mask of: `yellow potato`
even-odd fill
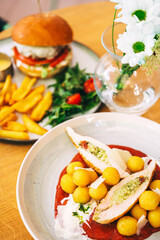
[[[80,203],[84,204],[90,201],[89,191],[88,187],[77,187],[73,193],[73,199],[76,203]]]
[[[136,219],[139,220],[139,219],[143,214],[146,218],[147,216],[147,211],[145,209],[141,208],[139,204],[137,204],[130,210],[132,211],[130,211],[132,216]]]
[[[4,85],[4,82],[0,82],[0,91],[3,87]]]
[[[101,183],[96,189],[91,187],[89,187],[89,193],[90,197],[96,200],[100,200],[104,198],[106,196],[107,192],[107,188],[105,184],[103,183]]]
[[[14,92],[12,96],[12,99],[16,101],[19,101],[25,98],[30,91],[32,87],[35,83],[37,79],[35,78],[31,78],[27,76],[26,75],[20,87],[16,90]]]
[[[20,140],[28,140],[29,138],[29,137],[28,133],[24,132],[9,131],[5,130],[0,130],[0,137],[5,138],[15,139]]]
[[[2,126],[2,129],[12,131],[23,132],[27,132],[27,128],[22,124],[18,122],[13,121],[9,121],[6,125],[7,126]]]
[[[97,178],[98,180],[98,174],[94,171],[89,171],[89,172],[91,179],[90,183],[93,183]]]
[[[16,114],[14,113],[12,113],[6,117],[1,123],[0,121],[0,126],[6,126],[9,121],[16,121],[18,118]]]
[[[137,230],[137,220],[135,218],[128,216],[123,216],[125,217],[120,218],[117,223],[117,229],[120,234],[124,236],[132,236],[132,235],[136,234]]]
[[[127,164],[128,169],[132,172],[138,172],[142,170],[143,170],[144,166],[144,162],[143,159],[137,156],[131,156],[128,161]]]
[[[119,182],[120,178],[120,177],[119,173],[117,169],[113,167],[107,167],[103,172],[102,177],[105,178],[105,183],[109,185],[115,185]]]
[[[77,161],[73,162],[71,162],[67,167],[67,173],[71,175],[72,175],[75,170],[75,167],[83,167],[83,164],[81,162]]]
[[[150,211],[149,210],[148,216],[148,220],[152,227],[156,228],[160,227],[160,207],[157,208],[157,209]]]
[[[11,80],[11,75],[7,75],[7,76],[2,89],[0,93],[3,94],[7,94],[5,93],[10,92],[12,83]]]
[[[17,111],[21,113],[26,113],[33,108],[41,101],[42,97],[42,95],[40,94],[36,94],[38,95],[33,95],[35,96],[31,99],[27,98],[29,99],[26,98],[21,101],[17,102],[13,105],[16,110]]]
[[[150,189],[154,189],[154,191],[157,187],[160,191],[160,180],[155,180],[153,181],[152,181],[150,185]]]
[[[48,109],[51,107],[52,103],[52,94],[51,92],[47,92],[44,96],[43,98],[36,106],[33,110],[31,114],[31,119],[35,120],[36,121],[40,121],[43,117]]]
[[[47,130],[43,128],[35,122],[28,117],[27,115],[23,114],[22,118],[23,120],[24,125],[25,125],[29,132],[36,133],[34,134],[42,135],[46,133],[47,131]]]
[[[15,110],[14,106],[11,106],[7,108],[3,108],[0,112],[0,122],[1,122],[6,119],[9,115],[15,111]]]
[[[78,186],[79,186],[83,187],[88,185],[89,183],[90,185],[91,179],[90,175],[88,171],[84,169],[78,169],[74,171],[73,176],[73,182]]]
[[[159,203],[160,200],[159,195],[152,191],[148,190],[146,191],[145,191],[140,195],[139,199],[139,203],[140,207],[144,208],[146,210],[154,210],[158,207]]]
[[[64,174],[61,179],[60,184],[60,185],[64,192],[65,191],[67,193],[72,194],[76,188],[76,186],[73,182],[73,180],[72,176],[68,174]]]

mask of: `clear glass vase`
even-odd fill
[[[119,34],[125,31],[124,25],[119,23],[115,25],[114,38],[114,42],[116,53],[117,54],[113,53],[112,36],[112,27],[107,28],[102,36],[102,43],[105,48],[107,52],[99,61],[96,67],[95,72],[95,77],[94,81],[96,90],[102,102],[112,111],[120,112],[125,113],[130,113],[140,115],[147,111],[158,99],[160,95],[160,69],[152,71],[152,74],[147,74],[147,71],[140,67],[136,70],[135,70],[131,76],[125,75],[121,78],[122,69],[122,65],[121,61],[123,52],[122,54],[117,48],[116,45],[116,40]]]

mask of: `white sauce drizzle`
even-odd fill
[[[58,214],[55,220],[55,230],[57,237],[63,237],[64,239],[77,240],[86,240],[88,239],[87,236],[83,235],[84,234],[84,230],[81,227],[81,219],[83,219],[83,222],[87,223],[87,220],[89,220],[90,216],[97,205],[96,201],[92,199],[91,201],[84,205],[85,209],[89,204],[90,206],[90,208],[84,213],[85,212],[79,210],[80,205],[79,204],[74,202],[71,194],[70,193],[69,197],[62,200],[63,202],[61,203],[64,203],[65,200],[68,200],[66,205],[59,205],[58,208]],[[77,213],[80,217],[79,219],[77,216],[73,216],[73,212],[77,212]]]

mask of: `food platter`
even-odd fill
[[[84,115],[70,120],[58,125],[38,140],[27,154],[21,166],[18,177],[17,184],[17,201],[20,214],[23,221],[26,227],[34,239],[39,240],[45,240],[49,239],[60,240],[61,238],[56,238],[54,227],[55,222],[54,217],[54,202],[56,187],[58,181],[59,175],[64,168],[72,159],[77,152],[66,133],[66,127],[70,126],[76,131],[83,135],[93,137],[109,145],[110,144],[126,146],[139,150],[148,155],[154,157],[159,163],[160,159],[159,146],[160,132],[160,128],[158,124],[142,117],[116,113],[93,113],[95,114]],[[148,240],[160,239],[160,233],[158,232],[151,235]]]
[[[93,73],[97,63],[99,59],[98,55],[89,48],[86,46],[78,42],[75,41],[71,43],[71,45],[73,52],[73,58],[70,66],[74,66],[77,62],[79,65],[80,69],[86,69],[87,72]],[[0,52],[4,53],[11,57],[12,56],[12,52],[13,42],[11,39],[6,39],[8,40],[4,40],[0,41]],[[0,138],[1,141],[7,141],[23,143],[31,142],[35,142],[40,136],[29,132],[30,140],[24,140],[26,141],[12,139],[8,139]],[[21,85],[22,81],[24,78],[24,74],[17,70],[15,66],[14,67],[14,75],[12,79],[14,79],[12,81],[16,83],[18,87]],[[45,79],[47,80],[41,79],[43,80],[38,80],[34,86],[36,87],[44,84],[46,86],[46,90],[49,85],[54,83],[54,79]],[[89,110],[89,114],[95,112],[98,108],[100,104],[96,104],[98,105]],[[46,122],[45,121],[39,124],[44,127],[48,130],[52,127],[48,126],[44,126]],[[21,117],[19,114],[19,122],[22,122]],[[87,111],[86,114],[88,113]]]

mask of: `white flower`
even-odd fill
[[[138,64],[141,65],[144,63],[144,57],[147,56],[151,56],[153,52],[152,49],[152,48],[154,45],[155,40],[154,39],[154,34],[146,35],[145,35],[140,31],[133,31],[131,32],[124,32],[124,33],[119,35],[119,39],[117,41],[117,48],[121,50],[124,54],[125,53],[124,57],[122,58],[122,62],[123,64],[130,63],[128,64],[132,67]]]
[[[122,8],[124,0],[111,0],[109,1],[113,2],[118,4],[114,7],[117,9],[118,9]]]
[[[144,32],[145,33],[149,34],[153,33],[155,34],[159,33],[160,27],[160,0],[125,0],[125,2],[123,2],[121,14],[123,16],[115,20],[117,22],[122,22],[128,25],[127,27],[127,31],[132,31],[138,28]]]

